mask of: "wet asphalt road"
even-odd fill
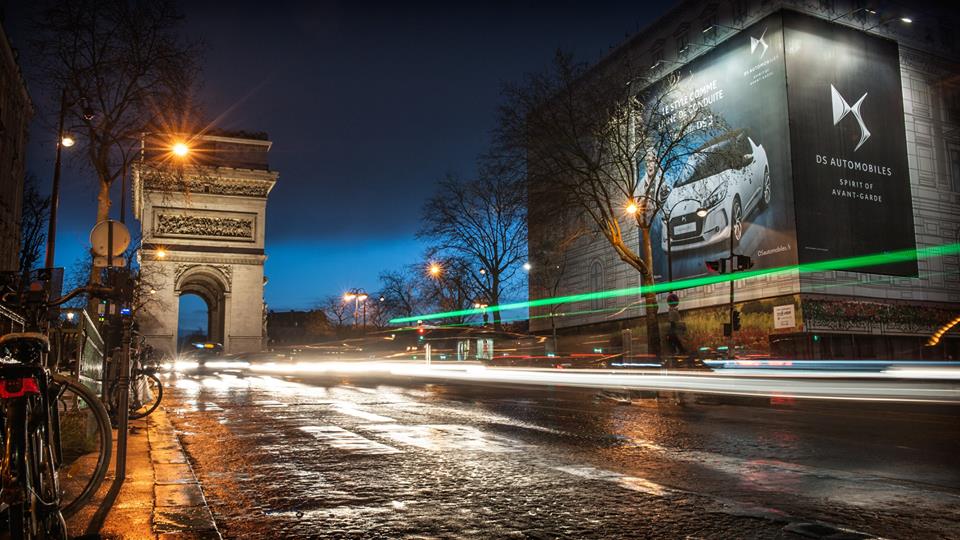
[[[670,399],[636,399],[628,406],[589,391],[415,384],[396,381],[305,380],[223,373],[170,375],[164,399],[224,537],[233,538],[805,538],[794,531],[811,521],[887,538],[960,538],[960,407],[902,406],[837,402],[727,403],[687,396],[682,407]],[[824,527],[819,538],[839,531]]]

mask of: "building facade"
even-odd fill
[[[21,204],[25,171],[25,153],[29,120],[33,113],[32,104],[17,62],[16,54],[2,26],[0,26],[0,271],[14,271],[18,269],[19,263]]]
[[[184,138],[189,149],[185,156],[177,156],[169,150],[176,141],[164,137],[146,138],[143,159],[134,169],[133,184],[134,212],[142,227],[142,248],[139,253],[142,281],[153,289],[150,299],[137,315],[140,331],[154,348],[171,355],[176,354],[180,295],[193,294],[204,300],[208,309],[208,341],[223,344],[224,353],[260,351],[265,337],[264,270],[267,197],[277,181],[278,173],[269,169],[267,154],[272,145],[265,134],[223,133]]]
[[[732,340],[742,349],[808,357],[946,357],[958,355],[956,334],[933,351],[922,346],[927,337],[960,310],[960,259],[954,247],[960,238],[960,50],[952,35],[956,16],[916,4],[909,13],[900,4],[877,2],[731,0],[722,2],[684,1],[644,31],[619,46],[593,69],[607,70],[640,65],[651,82],[679,73],[682,98],[673,102],[679,112],[690,103],[704,103],[728,130],[721,138],[704,142],[703,149],[732,148],[747,158],[742,165],[716,168],[707,158],[693,163],[685,174],[672,179],[662,218],[653,229],[656,281],[682,281],[710,276],[703,263],[728,257],[731,234],[736,239],[734,253],[748,255],[763,273],[733,282],[734,303],[743,325]],[[548,308],[532,308],[531,329],[544,334],[557,325],[560,350],[605,350],[635,354],[645,353],[644,307],[637,296],[623,295],[566,304],[552,317]],[[638,287],[639,273],[621,261],[603,237],[586,236],[567,252],[557,296]],[[720,347],[729,343],[722,326],[729,321],[730,282],[719,282],[676,290],[687,347]],[[664,330],[668,326],[666,290],[659,297]],[[624,220],[629,245],[639,243],[639,230],[629,228]],[[538,226],[532,223],[530,239],[532,253]],[[531,286],[531,299],[545,296],[542,290]]]

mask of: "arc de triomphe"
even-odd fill
[[[263,341],[264,313],[264,232],[267,198],[279,175],[269,169],[267,155],[272,143],[264,138],[244,133],[240,136],[204,135],[186,138],[182,141],[150,136],[144,139],[143,157],[133,170],[134,213],[141,223],[142,243],[140,262],[143,288],[152,288],[136,315],[140,332],[154,348],[172,355],[177,352],[179,297],[184,294],[196,294],[208,305],[208,341],[222,343],[225,352],[232,353],[260,350]],[[172,150],[177,142],[185,142],[178,153]]]

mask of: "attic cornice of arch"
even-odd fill
[[[168,252],[166,256],[161,264],[176,263],[192,263],[200,265],[212,265],[216,264],[239,265],[263,265],[266,259],[266,255],[234,256],[220,256],[213,254],[200,256],[192,255],[179,255],[174,252]]]

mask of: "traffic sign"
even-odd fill
[[[131,236],[128,229],[124,224],[117,221],[108,219],[100,222],[92,229],[90,236],[90,241],[93,253],[97,256],[104,257],[120,257],[130,244]]]

